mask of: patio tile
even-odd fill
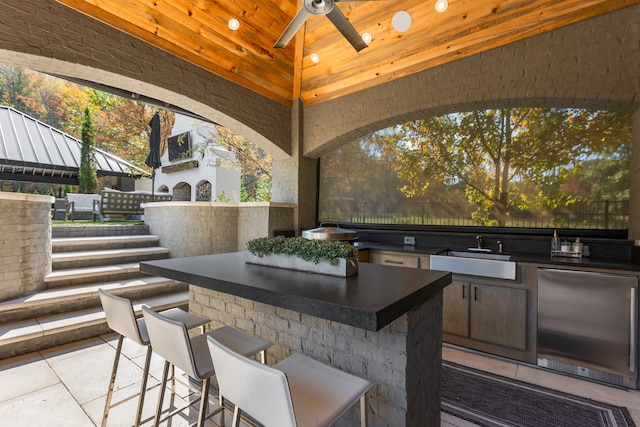
[[[640,390],[632,390],[620,389],[591,382],[549,371],[523,365],[518,367],[518,374],[516,378],[522,381],[539,385],[575,395],[600,401],[619,406],[623,406],[640,412]]]
[[[80,352],[72,352],[67,358],[56,355],[49,357],[45,356],[52,368],[69,390],[77,402],[83,404],[100,397],[106,395],[116,350],[102,340],[102,344],[85,347]],[[139,382],[143,371],[135,364],[126,358],[122,358],[119,365],[115,388],[119,389]]]
[[[0,404],[0,418],[4,427],[50,427],[54,426],[77,427],[83,427],[92,426],[92,422],[79,405],[71,404],[73,397],[63,384],[56,384],[7,401]]]
[[[133,422],[138,403],[138,396],[137,396],[115,407],[110,409],[109,413],[107,427],[130,427]],[[143,426],[148,426],[152,425],[159,394],[159,387],[155,387],[147,392],[142,416]],[[81,405],[82,407],[92,420],[95,425],[100,425],[106,397],[106,395]],[[139,384],[133,384],[130,386],[119,390],[113,393],[112,404],[120,401],[139,392]],[[169,408],[171,403],[170,393],[166,392],[163,409]],[[186,405],[186,401],[179,397],[174,400],[174,408]],[[188,421],[182,424],[178,421],[173,421],[171,426],[189,425]],[[176,417],[177,420],[183,417]]]
[[[443,346],[443,360],[453,361],[452,362],[493,373],[502,376],[510,378],[515,378],[517,369],[517,365],[513,363],[467,351],[458,350],[458,349],[446,346]]]
[[[54,372],[39,353],[30,353],[25,355],[14,357],[0,362],[0,391],[0,402],[5,402],[16,397],[20,397],[44,388],[60,383],[60,381]]]

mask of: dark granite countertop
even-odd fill
[[[580,258],[558,257],[553,257],[549,254],[540,254],[521,252],[509,252],[511,255],[511,261],[561,267],[562,266],[578,267],[613,270],[627,271],[634,274],[640,272],[640,265],[633,263],[629,260],[625,260],[606,258],[598,258],[586,257]],[[448,250],[465,250],[460,248],[427,247],[423,247],[383,245],[372,242],[360,242],[357,249],[364,249],[400,252],[410,254],[425,255],[444,254]]]
[[[268,267],[245,263],[245,252],[221,254],[141,262],[140,270],[145,273],[161,276],[209,289],[292,310],[368,330],[377,331],[438,293],[451,283],[451,273],[446,272],[385,266],[360,262],[358,275],[345,278]]]

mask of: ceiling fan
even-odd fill
[[[358,52],[368,46],[359,34],[345,16],[335,4],[338,0],[304,0],[303,6],[292,20],[274,45],[277,48],[284,48],[289,42],[304,23],[310,15],[326,15],[329,19],[340,32]]]

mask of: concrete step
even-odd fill
[[[90,251],[83,251],[52,253],[52,267],[53,271],[91,267],[119,263],[126,263],[150,260],[164,259],[168,257],[169,251],[167,248],[156,246],[150,247],[118,249],[113,249]]]
[[[149,229],[147,225],[104,225],[82,225],[84,226],[71,225],[71,224],[67,226],[58,226],[52,227],[52,238],[90,237],[101,236],[135,235],[149,235]]]
[[[61,314],[39,317],[32,319],[0,325],[0,359],[6,358],[100,335],[110,332],[104,313],[100,306]],[[186,309],[188,305],[188,290],[164,295],[151,297],[133,301],[136,313],[141,315],[141,304],[146,304],[158,311],[176,307]]]
[[[139,263],[135,263],[130,263],[107,265],[83,268],[59,270],[52,272],[44,278],[45,285],[47,289],[59,288],[62,287],[111,281],[121,281],[146,276],[139,271]]]
[[[188,290],[188,285],[165,278],[152,276],[145,276],[134,280],[97,283],[92,285],[68,287],[44,291],[36,294],[0,303],[0,324],[10,323],[33,318],[101,306],[97,289],[102,288],[116,294],[132,300],[154,296],[160,294]]]
[[[52,253],[80,251],[115,249],[156,246],[158,245],[159,239],[157,236],[149,235],[134,235],[128,236],[108,236],[64,238],[52,238]]]

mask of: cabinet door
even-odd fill
[[[485,285],[471,284],[470,323],[470,338],[475,339],[522,350],[526,350],[526,315],[527,309],[526,290],[513,288]]]
[[[457,281],[453,281],[451,284],[444,288],[443,295],[443,332],[457,335],[465,337],[469,337],[469,283]]]

